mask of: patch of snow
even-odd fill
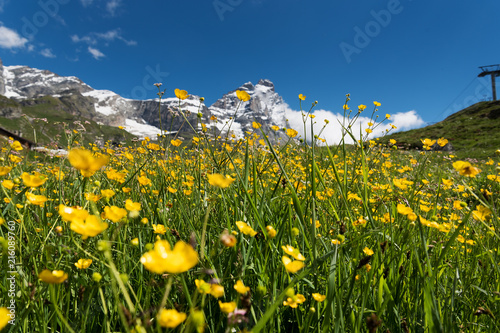
[[[130,133],[137,136],[141,139],[143,139],[146,137],[155,138],[158,137],[156,136],[161,134],[161,130],[158,128],[154,126],[143,123],[140,123],[134,120],[130,119],[126,119],[125,122],[125,130]],[[163,133],[167,134],[169,133],[165,132]]]

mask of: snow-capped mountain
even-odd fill
[[[255,86],[250,82],[244,84],[237,89],[230,91],[208,108],[198,96],[190,95],[187,99],[180,101],[176,98],[162,98],[159,112],[159,99],[137,100],[127,99],[109,90],[98,90],[94,89],[74,76],[60,76],[52,72],[23,66],[3,66],[0,58],[0,94],[18,101],[25,101],[48,95],[58,98],[77,100],[80,108],[86,108],[92,119],[100,123],[113,126],[122,126],[129,132],[140,137],[149,136],[153,138],[160,133],[160,126],[164,132],[173,131],[189,131],[192,127],[197,131],[200,127],[200,121],[212,129],[216,128],[220,133],[229,131],[237,137],[242,137],[245,131],[252,131],[252,121],[261,123],[266,133],[272,125],[286,128],[285,110],[287,106],[279,94],[275,92],[274,84],[268,80],[260,80]],[[252,98],[247,102],[240,102],[236,95],[236,90],[245,90]],[[161,113],[161,125],[159,118]],[[198,113],[202,115],[200,120]],[[189,123],[186,123],[184,115]]]

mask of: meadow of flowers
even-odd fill
[[[7,332],[346,332],[500,332],[499,202],[500,166],[495,156],[485,161],[465,161],[431,148],[448,144],[445,139],[422,138],[423,151],[400,151],[393,140],[387,147],[365,137],[375,128],[379,103],[374,101],[373,121],[361,136],[351,126],[367,106],[361,105],[352,112],[346,99],[343,130],[345,138],[352,138],[356,144],[321,146],[321,132],[299,140],[297,130],[272,127],[272,131],[283,131],[288,139],[271,144],[273,132],[265,133],[257,122],[244,139],[213,132],[204,124],[191,140],[161,136],[155,141],[146,139],[133,146],[79,144],[77,132],[68,141],[68,155],[55,156],[29,151],[13,139],[0,152],[0,248],[2,252],[2,273],[0,277],[0,330]],[[313,128],[314,113],[304,111],[304,125]],[[237,92],[241,102],[249,99],[245,92]],[[176,90],[180,101],[188,92]]]

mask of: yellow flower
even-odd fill
[[[198,262],[198,254],[190,245],[181,241],[176,243],[172,251],[170,245],[166,240],[158,240],[155,244],[154,248],[143,255],[140,260],[147,270],[157,274],[169,273],[174,274],[185,272],[195,266]]]
[[[306,99],[306,96],[302,94],[299,94],[298,96],[301,101],[302,99],[302,101]]]
[[[13,182],[10,180],[3,180],[1,183],[3,187],[4,187],[9,190],[11,190],[14,186],[14,182]]]
[[[61,270],[57,270],[51,271],[46,269],[39,273],[38,278],[42,281],[46,283],[53,284],[59,284],[63,282],[68,279],[68,274]]]
[[[237,221],[235,222],[240,232],[241,232],[246,235],[253,237],[257,234],[257,232],[253,230],[253,228],[246,223],[242,221]]]
[[[318,293],[313,293],[312,295],[315,300],[319,302],[323,302],[326,298],[326,295],[322,295]]]
[[[280,128],[278,126],[274,125],[270,127],[272,128],[271,129],[275,131],[278,131]]]
[[[230,313],[234,311],[236,308],[236,302],[232,301],[233,302],[228,302],[222,303],[224,302],[219,301],[219,305],[222,312],[226,313]]]
[[[110,198],[114,196],[115,194],[116,193],[112,190],[110,189],[104,189],[106,190],[101,190],[101,192],[102,196],[106,198]]]
[[[398,142],[396,140],[392,139],[389,140],[392,145],[396,144]]]
[[[60,204],[58,208],[59,215],[61,216],[63,220],[69,222],[78,221],[82,222],[87,218],[89,214],[88,211],[87,211],[80,207],[70,207]]]
[[[301,254],[299,250],[289,245],[285,245],[287,246],[282,246],[283,251],[287,254],[292,256],[294,259],[302,261],[305,261],[305,257]]]
[[[179,147],[182,143],[182,141],[178,139],[174,139],[176,140],[171,140],[171,144],[176,147]]]
[[[203,280],[195,279],[195,284],[199,293],[203,294],[207,294],[210,293],[211,289],[211,285]]]
[[[168,189],[167,187],[168,192],[172,193],[176,193],[177,191],[177,189],[175,189],[169,186]]]
[[[374,251],[367,247],[366,246],[363,250],[363,252],[366,254],[364,255],[371,256],[374,254]]]
[[[473,218],[477,220],[483,221],[491,216],[492,212],[490,209],[482,205],[477,205],[476,208],[476,210],[472,211],[473,214]]]
[[[31,175],[25,172],[21,175],[24,184],[29,187],[38,187],[42,185],[47,181],[46,177],[38,173],[33,173],[35,174]]]
[[[18,156],[12,155],[13,154],[9,155],[9,158],[12,163],[16,163],[16,164],[22,161],[22,158]]]
[[[252,127],[256,129],[258,129],[262,127],[263,126],[259,123],[254,121],[253,123],[252,121]]]
[[[369,134],[373,132],[370,128],[366,128],[365,131]]]
[[[222,297],[224,294],[224,288],[222,285],[216,284],[212,284],[211,287],[210,293],[213,297],[218,298]]]
[[[75,219],[71,221],[70,228],[73,231],[81,235],[82,235],[82,239],[86,239],[89,237],[94,237],[100,233],[108,228],[108,224],[100,220],[97,216],[93,215],[89,215],[84,221],[80,219]]]
[[[161,327],[171,328],[175,328],[185,320],[187,316],[185,313],[179,312],[177,310],[173,309],[161,309],[157,317],[158,323],[159,323]]]
[[[472,177],[475,177],[479,172],[480,174],[481,170],[477,168],[472,166],[469,162],[461,161],[457,161],[453,163],[454,170],[455,169],[461,175]]]
[[[403,215],[407,215],[414,212],[413,211],[410,207],[408,207],[402,204],[397,203],[397,209],[398,213]]]
[[[274,238],[276,236],[277,232],[271,225],[267,225],[269,226],[266,226],[266,230],[268,235],[270,238]]]
[[[386,119],[390,119],[391,115],[390,114],[386,114],[385,117]]]
[[[297,136],[298,134],[299,133],[295,130],[290,128],[288,129],[286,129],[286,133],[289,137],[293,138]]]
[[[286,301],[283,301],[283,305],[285,306],[289,306],[292,308],[297,308],[298,305],[306,301],[305,297],[301,294],[297,294],[290,297],[288,297]]]
[[[91,265],[92,261],[92,259],[79,259],[74,265],[79,269],[86,269]]]
[[[381,105],[381,103],[380,103],[376,101],[373,102],[376,107],[382,106]]]
[[[174,91],[177,98],[181,99],[182,100],[183,100],[189,97],[188,92],[185,90],[175,89]]]
[[[437,140],[437,144],[441,147],[444,147],[448,142],[448,140],[443,138],[441,138]]]
[[[367,106],[362,104],[358,106],[358,110],[363,111],[365,110]]]
[[[208,177],[208,181],[210,185],[215,186],[221,188],[226,188],[230,186],[234,181],[236,179],[231,178],[230,176],[226,176],[219,174],[209,174]]]
[[[131,244],[134,246],[138,246],[139,244],[139,239],[137,238],[135,238],[131,240]]]
[[[159,234],[164,235],[166,233],[166,229],[164,225],[162,224],[152,224],[153,229],[155,234]]]
[[[236,94],[238,98],[238,99],[244,102],[249,101],[251,97],[250,96],[246,91],[238,90],[237,89]]]
[[[147,185],[151,185],[151,180],[145,176],[139,176],[138,179],[138,183],[139,181],[140,185],[146,186]],[[125,188],[121,189],[126,193],[128,193],[129,192],[125,192]]]
[[[5,327],[6,327],[10,320],[14,319],[12,318],[11,317],[10,310],[5,307],[1,307],[0,310],[0,331]]]
[[[110,206],[106,206],[105,208],[104,206],[104,214],[105,218],[110,220],[114,222],[118,222],[127,215],[127,211],[125,209],[114,206],[108,207]]]
[[[432,140],[427,138],[423,140],[421,139],[422,144],[423,142],[423,148],[426,150],[430,150],[432,146],[436,143],[436,140]]]
[[[26,196],[28,200],[31,204],[43,207],[45,202],[48,200],[46,196],[42,195],[36,195],[29,192],[26,192]]]
[[[295,273],[301,269],[305,266],[304,262],[302,261],[297,260],[293,261],[288,257],[287,256],[283,256],[282,259],[282,261],[287,271],[291,273]]]
[[[71,165],[75,168],[79,170],[84,177],[89,177],[91,176],[109,162],[109,156],[101,155],[94,157],[91,151],[83,149],[72,149],[68,155],[68,159]]]
[[[0,166],[0,176],[3,176],[9,173],[12,169],[12,167],[8,167]]]
[[[101,196],[96,194],[90,193],[85,193],[84,195],[86,199],[86,200],[94,202],[96,202],[100,200]]]
[[[20,142],[16,140],[17,141],[15,141],[11,144],[11,148],[17,151],[19,151],[23,150],[23,148]]]
[[[128,199],[127,199],[125,203],[125,208],[129,211],[140,211],[141,209],[141,203],[137,202],[133,202],[132,200]]]
[[[249,291],[250,291],[250,287],[245,286],[242,280],[238,280],[234,286],[234,289],[239,293],[244,295],[245,294]]]

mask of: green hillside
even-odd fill
[[[450,147],[454,154],[461,158],[486,158],[495,156],[495,151],[500,149],[500,101],[492,101],[488,102],[480,102],[451,115],[444,120],[435,124],[426,127],[402,132],[398,132],[379,139],[386,144],[391,139],[396,140],[398,145],[410,149],[422,149],[421,139],[427,138],[432,139],[444,138],[449,140]]]
[[[127,132],[116,127],[101,125],[94,121],[86,105],[78,105],[78,100],[69,101],[47,96],[24,102],[22,104],[0,95],[0,127],[16,134],[39,145],[65,147],[72,141],[76,140],[83,143],[93,143],[97,140],[103,142],[110,141],[116,143],[124,142],[129,143],[135,137]]]

